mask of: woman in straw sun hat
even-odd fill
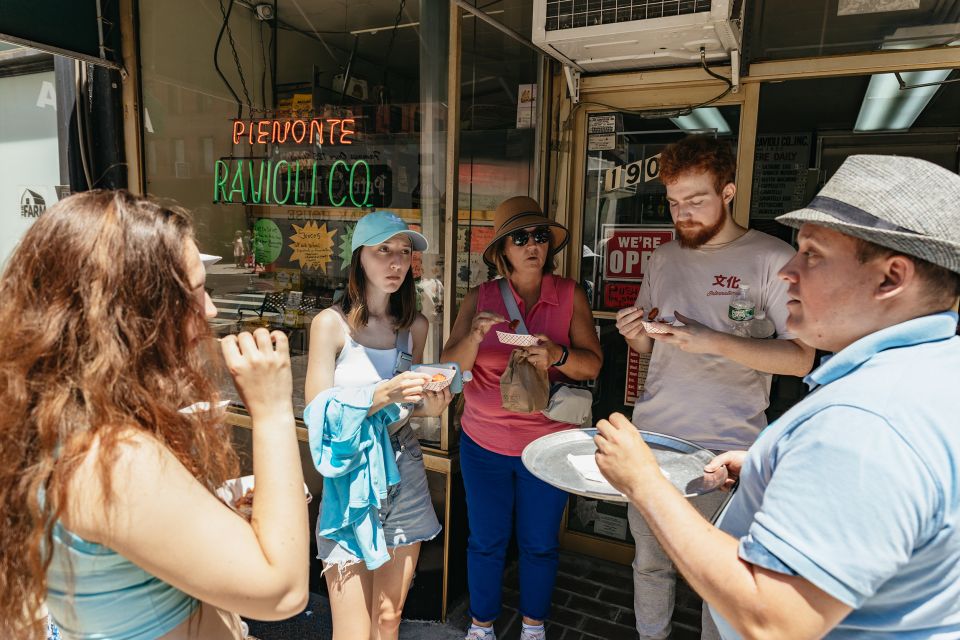
[[[468,291],[440,359],[457,362],[463,370],[472,370],[474,380],[465,387],[460,451],[470,527],[468,550],[468,578],[472,624],[466,636],[471,640],[494,640],[492,625],[500,611],[501,584],[507,545],[515,525],[519,545],[521,585],[520,610],[523,616],[522,640],[544,639],[543,623],[547,616],[558,563],[558,532],[567,494],[537,479],[525,469],[519,457],[525,446],[540,436],[574,425],[553,421],[540,412],[521,414],[502,409],[499,383],[514,347],[499,342],[493,327],[509,332],[504,294],[512,297],[529,333],[537,337],[539,344],[521,348],[528,361],[555,381],[595,379],[603,358],[586,296],[573,280],[553,275],[555,255],[568,241],[567,229],[544,216],[536,200],[521,195],[502,202],[495,212],[494,236],[483,252],[484,261],[495,267],[508,288],[502,293],[499,278]]]

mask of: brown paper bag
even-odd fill
[[[547,372],[538,369],[530,363],[518,348],[511,352],[510,359],[506,368],[500,379],[502,406],[505,410],[518,413],[532,413],[540,411],[546,408],[548,404],[550,387]]]

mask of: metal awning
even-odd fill
[[[119,13],[119,2],[115,0],[48,0],[41,2],[18,0],[0,0],[0,39],[5,41],[115,69],[121,69]]]

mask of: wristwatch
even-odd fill
[[[562,354],[556,362],[551,365],[553,367],[557,367],[561,366],[565,364],[569,356],[569,352],[568,348],[564,345],[559,345],[562,350]]]

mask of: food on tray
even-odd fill
[[[538,337],[524,333],[517,333],[522,321],[519,319],[511,319],[507,325],[507,331],[502,331],[498,329],[496,333],[499,342],[513,346],[524,347],[535,345],[539,342]]]
[[[672,325],[673,327],[676,319],[672,316],[659,316],[660,311],[658,307],[653,307],[641,321],[645,330],[649,334],[665,334],[672,333]]]
[[[441,365],[417,365],[414,370],[427,376],[428,378],[424,384],[424,390],[432,392],[439,392],[446,388],[452,384],[456,375],[456,370],[446,365]]]
[[[254,496],[254,489],[250,488],[239,498],[234,503],[235,510],[248,520],[252,517],[252,511]]]

